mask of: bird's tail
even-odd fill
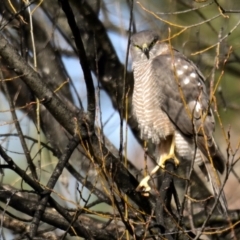
[[[227,215],[227,203],[225,195],[222,189],[222,185],[220,179],[219,174],[214,166],[209,162],[205,162],[205,166],[207,171],[208,177],[208,178],[210,182],[215,199],[218,198],[219,200],[218,208],[221,213],[225,215]]]
[[[218,207],[221,213],[223,213],[227,216],[227,203],[226,198],[223,191],[221,191],[221,187],[222,185],[220,180],[219,173],[224,173],[225,163],[224,157],[218,147],[213,137],[209,138],[208,137],[207,146],[208,144],[207,149],[205,140],[203,136],[199,136],[197,144],[202,154],[202,159],[204,163],[206,171],[207,171],[208,178],[211,184],[211,185],[215,198],[217,197],[219,200],[220,206]],[[208,158],[209,154],[211,157],[211,159]]]

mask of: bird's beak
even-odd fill
[[[147,58],[149,59],[149,49],[147,44],[145,43],[142,45],[142,49]]]

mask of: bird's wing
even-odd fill
[[[158,84],[158,95],[160,107],[168,116],[172,122],[179,130],[183,134],[190,137],[193,137],[197,135],[197,144],[199,148],[209,160],[208,151],[213,159],[216,157],[216,161],[214,160],[215,167],[221,172],[223,172],[224,168],[223,158],[221,154],[218,150],[217,146],[213,138],[213,133],[215,124],[214,119],[209,102],[209,98],[204,81],[204,77],[194,64],[183,55],[177,51],[173,50],[174,51],[164,54],[162,54],[154,58],[151,65],[152,71],[151,70],[152,76]]]
[[[168,54],[164,54],[154,58],[152,62],[152,74],[155,80],[159,85],[159,98],[161,107],[168,115],[174,124],[186,135],[194,135],[193,120],[196,127],[201,124],[201,114],[208,114],[204,124],[207,125],[207,133],[211,136],[214,129],[214,119],[211,113],[209,105],[209,99],[203,79],[199,72],[193,63],[187,60],[183,55],[178,52],[174,51],[174,55]]]

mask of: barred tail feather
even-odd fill
[[[220,212],[226,215],[227,215],[227,201],[225,195],[223,191],[220,194],[221,187],[221,183],[218,172],[217,171],[211,164],[212,163],[205,163],[205,166],[207,170],[208,176],[213,192],[215,199],[219,196],[219,200],[220,206],[218,203],[218,208]]]

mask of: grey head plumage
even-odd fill
[[[151,58],[151,55],[148,54],[154,54],[154,50],[155,44],[159,39],[159,35],[153,31],[145,30],[133,35],[131,39],[131,50],[130,48],[132,58],[137,61],[139,58],[139,54],[143,55],[142,56],[142,57],[146,57],[147,59]]]

